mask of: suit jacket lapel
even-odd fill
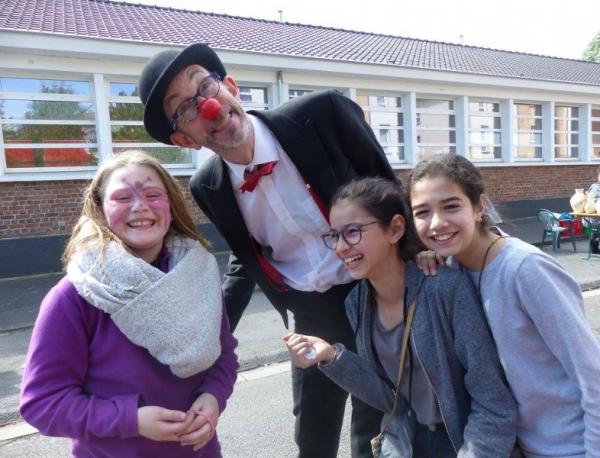
[[[334,193],[340,184],[327,158],[328,157],[310,119],[306,120],[304,125],[298,123],[292,119],[275,111],[255,111],[250,112],[266,123],[296,167],[306,182],[310,185],[328,208]]]
[[[233,241],[240,242],[245,245],[245,251],[251,249],[248,231],[242,216],[236,199],[233,190],[232,185],[227,168],[227,166],[221,158],[215,158],[215,163],[212,169],[211,183],[202,185],[207,196],[207,200],[213,208],[214,222],[224,237],[231,245]]]

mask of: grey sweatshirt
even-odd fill
[[[510,387],[518,403],[518,439],[527,457],[600,457],[600,344],[591,331],[585,316],[583,299],[578,284],[555,259],[536,248],[516,238],[508,238],[498,255],[483,271],[481,291],[485,310]],[[478,284],[479,272],[468,272],[474,284]],[[600,276],[600,266],[590,263],[590,269],[597,268]]]

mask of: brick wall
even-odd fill
[[[67,181],[29,182],[0,183],[0,238],[48,235],[59,235],[68,234],[80,215],[83,192],[90,181],[71,180]],[[188,190],[188,178],[177,178],[185,191],[188,203],[188,208],[197,224],[207,221],[203,214],[193,202]]]
[[[83,191],[87,185],[88,181],[66,181],[0,183],[0,238],[68,234],[79,216]],[[492,202],[569,197],[577,187],[586,188],[597,179],[597,165],[574,165],[568,166],[487,167],[481,169]],[[188,202],[188,208],[197,224],[208,221],[192,200],[187,187],[189,178],[178,178],[185,191]],[[402,170],[397,173],[406,184],[409,170]]]
[[[575,187],[587,189],[591,183],[597,181],[597,171],[598,165],[582,165],[564,166],[533,166],[511,167],[485,167],[480,169],[489,196],[492,202],[499,202],[553,198],[570,197],[574,192]],[[409,170],[403,170],[398,173],[403,182],[408,183]]]

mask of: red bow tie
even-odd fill
[[[260,164],[252,171],[246,171],[244,174],[244,179],[239,188],[242,193],[247,191],[252,192],[256,187],[259,181],[263,176],[270,175],[273,171],[277,161],[269,162],[268,163]]]

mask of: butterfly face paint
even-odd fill
[[[150,167],[133,165],[129,165],[113,171],[106,182],[103,204],[104,214],[110,229],[118,237],[138,256],[150,262],[154,261],[162,249],[164,238],[168,231],[172,220],[168,196],[165,187],[156,171]]]

